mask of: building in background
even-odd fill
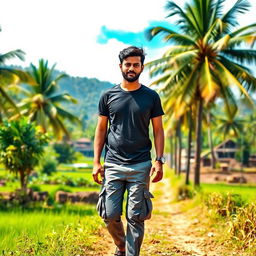
[[[87,138],[81,138],[77,140],[72,142],[73,146],[75,150],[76,151],[80,152],[84,155],[88,157],[93,157],[94,155],[93,148],[93,144],[91,140]]]

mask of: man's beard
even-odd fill
[[[131,82],[133,82],[139,79],[141,73],[136,74],[135,72],[131,72],[127,73],[122,72],[123,77],[126,81]],[[136,75],[133,77],[129,77],[129,75],[128,77],[129,73],[132,73]]]

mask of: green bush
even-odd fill
[[[178,200],[182,200],[191,199],[195,196],[196,192],[191,186],[187,185],[181,185],[177,187],[178,199]]]
[[[19,175],[20,179],[21,188],[25,191],[27,186],[29,176],[32,171],[38,164],[39,160],[42,156],[44,151],[44,147],[47,143],[49,138],[46,134],[41,133],[39,129],[33,124],[28,122],[28,120],[22,117],[21,119],[14,121],[9,122],[5,121],[1,124],[0,129],[0,161],[5,167],[9,171]]]
[[[32,184],[34,185],[30,185],[29,188],[30,188],[34,191],[40,192],[41,190],[40,186],[38,185]]]
[[[57,171],[57,164],[58,164],[56,160],[52,159],[46,159],[44,163],[42,163],[41,172],[44,174],[49,175],[53,175],[51,174]]]
[[[60,163],[71,163],[75,161],[76,159],[76,151],[75,151],[73,146],[69,144],[64,142],[65,143],[55,143],[53,146],[54,149],[58,155],[57,160]]]

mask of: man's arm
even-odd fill
[[[164,132],[162,122],[162,116],[159,116],[151,119],[153,128],[154,141],[156,153],[156,156],[159,157],[163,156],[164,146]],[[154,164],[153,168],[152,166],[150,177],[151,176],[156,172],[156,174],[152,181],[153,182],[157,182],[161,180],[163,176],[163,169],[162,164],[160,161],[156,161]]]
[[[99,116],[97,126],[95,131],[94,148],[94,162],[93,173],[92,173],[94,181],[98,183],[98,184],[102,184],[102,180],[104,172],[103,167],[100,162],[100,159],[103,148],[105,141],[107,130],[108,121],[108,117],[104,116]],[[101,176],[101,180],[99,179],[99,175]]]

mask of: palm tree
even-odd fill
[[[201,147],[202,115],[203,107],[213,102],[219,97],[223,100],[229,111],[229,106],[236,106],[235,94],[233,88],[234,86],[244,95],[249,99],[248,91],[256,88],[256,80],[251,71],[245,64],[256,63],[256,51],[253,49],[247,49],[248,45],[253,46],[256,39],[255,29],[256,23],[234,30],[238,24],[237,15],[248,11],[250,5],[247,0],[239,0],[225,13],[222,12],[224,0],[192,0],[182,8],[172,1],[167,2],[166,9],[169,13],[167,17],[178,16],[177,22],[178,30],[174,31],[173,29],[159,26],[150,28],[147,33],[150,38],[160,35],[164,37],[165,41],[172,44],[162,57],[147,64],[150,70],[151,77],[161,75],[151,85],[158,85],[159,90],[169,97],[170,105],[177,116],[181,116],[188,106],[194,105],[197,109],[196,122],[195,176],[194,183],[197,187],[200,183],[200,161]]]
[[[0,54],[0,94],[1,98],[0,103],[0,121],[2,117],[2,115],[6,113],[6,104],[7,104],[13,108],[18,112],[18,109],[15,103],[8,93],[7,86],[11,85],[12,84],[18,84],[20,81],[25,82],[31,82],[28,77],[26,73],[21,70],[5,66],[6,61],[10,59],[17,58],[24,60],[24,56],[25,54],[22,50],[18,49],[16,50],[10,51],[6,53]],[[0,33],[1,31],[1,26],[0,28]]]
[[[239,137],[243,129],[244,121],[244,120],[236,116],[237,113],[235,112],[231,115],[227,114],[227,115],[218,118],[218,125],[216,130],[218,134],[223,134],[223,139],[224,141],[227,137],[231,138],[235,137]]]
[[[245,150],[246,141],[244,139],[244,126],[245,120],[240,118],[236,116],[238,114],[235,112],[231,115],[225,115],[224,117],[218,118],[218,123],[217,129],[216,129],[218,133],[222,133],[223,135],[223,139],[224,141],[227,137],[232,138],[237,137],[235,138],[240,138],[240,142],[241,160],[241,170],[243,170],[244,156],[244,152],[249,152],[249,149]]]
[[[215,169],[216,167],[216,158],[214,152],[214,148],[212,134],[212,126],[216,123],[215,120],[216,117],[214,115],[211,111],[210,109],[206,109],[206,115],[205,119],[207,128],[208,142],[211,154],[211,165],[212,169]]]
[[[67,75],[62,74],[55,76],[54,73],[55,64],[50,69],[48,66],[48,61],[44,61],[43,59],[39,59],[39,66],[37,67],[31,64],[31,71],[28,72],[31,77],[35,82],[35,85],[30,85],[27,91],[26,96],[19,105],[22,114],[28,116],[30,121],[34,121],[41,127],[43,132],[47,131],[50,125],[58,139],[61,139],[64,134],[68,136],[70,135],[66,128],[64,123],[64,119],[68,119],[68,120],[73,122],[80,123],[79,119],[75,116],[69,112],[64,109],[64,108],[59,104],[63,102],[76,103],[76,100],[67,93],[58,93],[58,81]]]
[[[188,185],[189,183],[190,167],[191,153],[192,145],[193,127],[193,123],[192,108],[189,108],[191,109],[187,112],[188,132],[187,150],[187,156],[186,171],[186,175],[185,184]]]

